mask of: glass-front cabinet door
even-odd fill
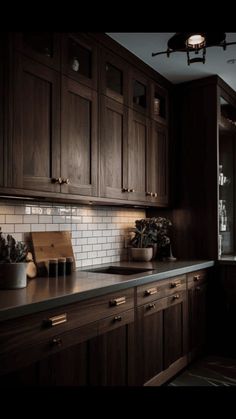
[[[15,32],[14,35],[14,44],[15,48],[25,55],[33,59],[54,69],[59,70],[60,68],[60,40],[61,34],[52,32]]]
[[[162,124],[167,125],[168,121],[168,92],[162,87],[153,82],[151,85],[151,118]]]
[[[97,88],[97,47],[93,41],[86,34],[82,33],[65,33],[62,37],[62,70],[65,76],[72,78],[76,81],[81,83],[96,90]]]
[[[219,247],[218,251],[219,257],[222,257],[232,255],[236,255],[236,242],[235,238],[236,230],[236,216],[235,212],[236,204],[236,193],[235,189],[236,183],[235,177],[236,169],[236,107],[232,106],[222,95],[220,98],[220,112],[219,135],[219,157],[218,180],[218,192],[219,196],[218,209],[218,222],[219,236],[218,241]]]
[[[116,101],[125,105],[128,105],[128,75],[129,67],[128,63],[118,56],[113,54],[109,51],[105,49],[102,49],[101,54],[101,90],[102,94]]]

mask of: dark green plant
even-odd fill
[[[162,217],[154,217],[152,218],[141,219],[135,221],[135,230],[134,228],[135,235],[130,242],[131,246],[136,247],[149,247],[156,243],[159,248],[163,248],[170,244],[170,238],[167,236],[169,227],[173,224],[171,222],[169,219]]]
[[[16,242],[16,241],[9,233],[5,239],[0,227],[0,263],[14,263],[25,262],[28,251],[27,246],[22,242]]]

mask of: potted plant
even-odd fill
[[[137,260],[135,255],[142,252],[141,251],[133,250],[132,249],[138,249],[142,248],[146,249],[146,253],[152,254],[152,256],[147,260],[151,260],[152,257],[155,258],[158,252],[158,258],[161,259],[172,256],[171,253],[170,239],[168,233],[169,228],[172,224],[170,220],[166,218],[162,217],[154,217],[134,221],[136,226],[134,230],[135,234],[131,241],[131,252],[131,256]]]
[[[168,231],[170,226],[172,226],[172,224],[170,220],[166,218],[162,217],[153,217],[148,219],[149,228],[150,232],[150,239],[158,256],[159,259],[169,256],[170,248],[170,239],[168,235]]]
[[[134,236],[131,240],[130,245],[131,245],[130,252],[132,259],[138,261],[149,261],[152,259],[153,255],[153,249],[151,245],[149,225],[147,221],[147,219],[143,219],[139,220],[136,220],[135,223]]]
[[[26,259],[28,251],[26,245],[22,242],[17,242],[9,233],[5,238],[0,228],[0,289],[11,289],[22,288],[26,287],[27,283],[27,277],[26,273],[27,265]]]

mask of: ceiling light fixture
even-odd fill
[[[212,33],[206,32],[186,32],[182,33],[177,33],[169,39],[167,46],[167,50],[161,52],[153,53],[152,52],[152,56],[167,54],[168,58],[172,52],[187,52],[187,62],[189,66],[191,63],[200,62],[205,63],[206,48],[216,46],[222,47],[224,51],[228,45],[236,44],[236,42],[226,42],[226,34],[222,32],[216,32]],[[202,51],[202,56],[198,57],[190,58],[190,53],[194,52],[197,56],[199,53],[199,51]]]

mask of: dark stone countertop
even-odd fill
[[[177,260],[169,262],[160,262],[156,261],[148,262],[121,262],[92,266],[73,272],[71,276],[54,278],[43,277],[39,277],[32,279],[28,279],[28,284],[26,288],[15,290],[0,290],[0,321],[22,316],[53,308],[117,291],[163,279],[214,266],[215,262],[212,260],[193,260],[183,261]],[[138,273],[131,275],[119,275],[89,272],[87,270],[105,266],[149,268],[153,270],[142,273]]]

